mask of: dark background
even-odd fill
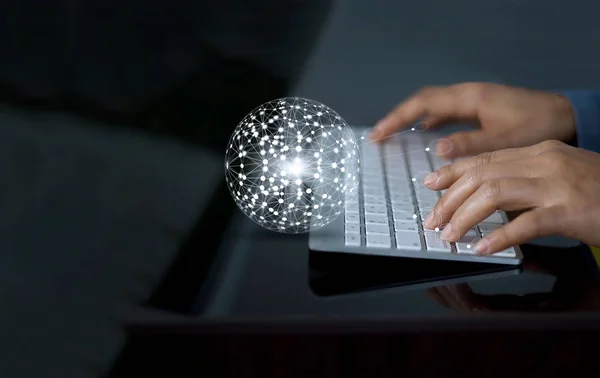
[[[600,87],[600,4],[593,1],[492,0],[484,1],[331,1],[309,0],[269,1],[180,1],[175,3],[138,1],[28,1],[0,3],[0,375],[8,377],[96,377],[107,373],[125,341],[121,321],[155,294],[182,243],[207,206],[208,200],[222,177],[223,146],[239,119],[258,104],[283,95],[300,95],[326,103],[352,124],[372,124],[400,100],[422,85],[481,80],[551,89]]]

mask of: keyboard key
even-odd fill
[[[478,225],[479,230],[483,235],[492,233],[493,231],[502,226],[501,224],[487,223],[482,223]]]
[[[415,190],[417,199],[431,200],[435,200],[436,202],[439,198],[439,196],[438,192],[422,188],[419,183],[416,183],[417,188],[416,192]]]
[[[382,214],[387,215],[388,211],[387,206],[379,204],[366,204],[365,207],[365,214]]]
[[[395,200],[392,200],[391,206],[393,214],[394,212],[405,213],[409,213],[413,214],[418,212],[415,210],[415,206],[412,202],[404,201],[403,202]]]
[[[503,224],[505,223],[503,218],[499,211],[497,211],[491,215],[483,221],[481,222],[484,223]]]
[[[367,234],[366,239],[366,243],[367,247],[380,248],[391,248],[391,239],[389,235],[370,234]]]
[[[364,181],[369,181],[382,179],[385,175],[384,175],[382,167],[380,167],[376,165],[370,165],[370,164],[365,168],[361,169],[363,182]]]
[[[346,233],[360,233],[361,229],[361,228],[360,224],[356,223],[346,223],[345,225],[345,229]]]
[[[392,200],[405,201],[410,201],[412,204],[414,198],[410,192],[408,191],[402,191],[400,192],[396,191],[392,191],[391,193],[390,191],[390,199]]]
[[[410,194],[401,194],[395,193],[397,194],[390,194],[389,198],[392,203],[402,203],[413,204],[414,202],[414,197]]]
[[[411,189],[413,184],[411,180],[410,179],[396,178],[389,178],[388,181],[388,188],[391,194],[392,193],[412,193]]]
[[[458,253],[465,254],[474,254],[474,244],[478,241],[479,237],[475,231],[471,230],[456,243],[455,244]]]
[[[390,177],[388,179],[388,189],[392,190],[393,189],[399,189],[404,192],[412,193],[411,189],[413,184],[412,179],[406,174],[401,173],[396,176]]]
[[[402,221],[398,220],[400,221],[394,221],[394,227],[396,231],[407,231],[418,232],[419,230],[419,226],[417,222],[411,221]]]
[[[372,196],[381,198],[383,200],[385,197],[385,192],[383,188],[379,189],[373,188],[369,188],[363,190],[364,195],[368,196]]]
[[[432,171],[432,169],[429,163],[429,162],[424,161],[418,162],[414,162],[414,161],[409,163],[409,167],[413,176],[413,177],[417,175],[417,173],[423,173]]]
[[[368,224],[373,224],[378,225],[376,224],[383,225],[389,225],[389,223],[387,215],[373,214],[365,214],[365,222],[368,226]]]
[[[367,224],[366,227],[366,231],[367,235],[374,234],[386,235],[389,237],[390,233],[390,229],[388,225],[374,224]]]
[[[421,209],[430,209],[434,208],[437,202],[438,201],[433,201],[417,200],[418,207]]]
[[[419,218],[414,214],[411,214],[407,212],[395,212],[397,213],[393,213],[394,222],[399,221],[415,221]]]
[[[467,239],[472,240],[472,238],[478,238],[479,236],[479,235],[478,231],[474,228],[466,232],[460,240]]]
[[[360,217],[358,214],[348,213],[350,214],[345,214],[345,222],[348,223],[360,223]]]
[[[450,164],[450,162],[437,158],[433,158],[432,161],[432,165],[434,170],[437,170],[445,166]]]
[[[361,239],[360,234],[347,232],[345,235],[345,245],[348,246],[357,246],[355,247],[361,246]]]
[[[360,207],[358,206],[345,206],[345,213],[348,214],[359,214],[360,212]]]
[[[344,204],[345,212],[348,213],[359,213],[360,207],[358,198],[354,197],[356,198],[354,198],[350,200],[346,200]]]
[[[389,143],[384,145],[383,151],[383,155],[388,161],[388,157],[395,157],[395,155],[399,154],[403,154],[405,151],[402,145],[398,143]],[[398,160],[403,162],[403,159],[396,159]]]
[[[516,250],[512,247],[501,251],[493,254],[490,256],[507,257],[512,258],[516,257]]]
[[[385,202],[385,196],[370,196],[364,198],[364,206],[371,205],[387,205]]]
[[[395,212],[402,213],[410,213],[411,215],[415,213],[414,205],[411,201],[410,203],[404,202],[392,202],[391,209],[392,207],[392,213],[397,213]]]
[[[441,239],[438,232],[425,231],[424,233],[426,245],[428,251],[439,252],[444,252],[451,253],[452,251],[451,244],[446,241]]]
[[[383,179],[377,180],[378,181],[373,180],[369,181],[363,181],[362,186],[363,190],[384,190],[385,186]]]
[[[420,235],[418,232],[402,230],[396,232],[396,246],[398,249],[415,250],[422,250],[422,243]]]

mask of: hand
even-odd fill
[[[440,238],[454,242],[463,236],[466,232],[485,219],[497,209],[508,211],[528,210],[509,223],[497,229],[475,245],[475,252],[485,255],[497,252],[542,236],[559,235],[579,240],[590,245],[600,245],[600,164],[600,154],[569,146],[559,141],[547,141],[529,147],[503,150],[483,154],[442,167],[425,178],[424,185],[433,190],[441,190],[449,188],[436,204],[424,224],[426,228],[444,227]]]
[[[397,106],[394,110],[378,123],[370,137],[374,141],[381,140],[419,120],[426,129],[449,123],[465,123],[479,126],[481,130],[454,133],[437,146],[438,154],[445,158],[452,159],[502,149],[529,146],[547,140],[569,141],[576,134],[575,121],[569,101],[557,94],[488,83],[465,83],[444,87],[425,88]],[[448,140],[453,147],[448,153]]]

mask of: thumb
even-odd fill
[[[448,159],[452,159],[477,155],[486,152],[494,151],[508,147],[505,137],[483,130],[456,132],[438,142],[436,150],[439,156]]]

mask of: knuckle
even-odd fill
[[[472,168],[471,168],[467,174],[467,185],[472,186],[476,186],[480,185],[484,178],[486,169],[485,167],[478,165]]]
[[[466,175],[467,181],[467,185],[472,186],[476,186],[480,183],[482,174],[482,169],[479,167],[475,167],[470,169]]]
[[[469,98],[475,101],[479,101],[485,98],[486,94],[489,89],[489,84],[485,83],[477,82],[471,82],[473,83],[469,83],[467,87],[466,94]]]
[[[542,159],[542,164],[548,168],[550,172],[555,173],[564,173],[569,172],[572,168],[568,156],[564,152],[556,150],[552,150],[543,154]]]
[[[544,221],[545,221],[542,216],[538,213],[534,213],[531,217],[530,221],[528,225],[530,232],[534,235],[541,235],[543,231],[544,226]]]
[[[556,140],[548,140],[542,142],[538,144],[539,149],[543,152],[559,150],[563,149],[565,145],[563,142]]]
[[[478,155],[474,157],[476,165],[485,165],[490,163],[492,159],[492,153],[490,152],[486,152]]]
[[[477,82],[467,82],[469,83],[459,84],[456,89],[461,102],[468,108],[472,111],[476,111],[478,105],[482,103],[486,97],[486,94],[489,90],[489,84]]]
[[[440,87],[432,86],[424,86],[417,91],[416,96],[416,97],[421,98],[426,97],[437,91],[439,88]]]
[[[490,180],[485,182],[484,182],[481,187],[482,195],[483,197],[488,199],[493,198],[495,198],[500,194],[501,190],[501,186],[498,180]]]

